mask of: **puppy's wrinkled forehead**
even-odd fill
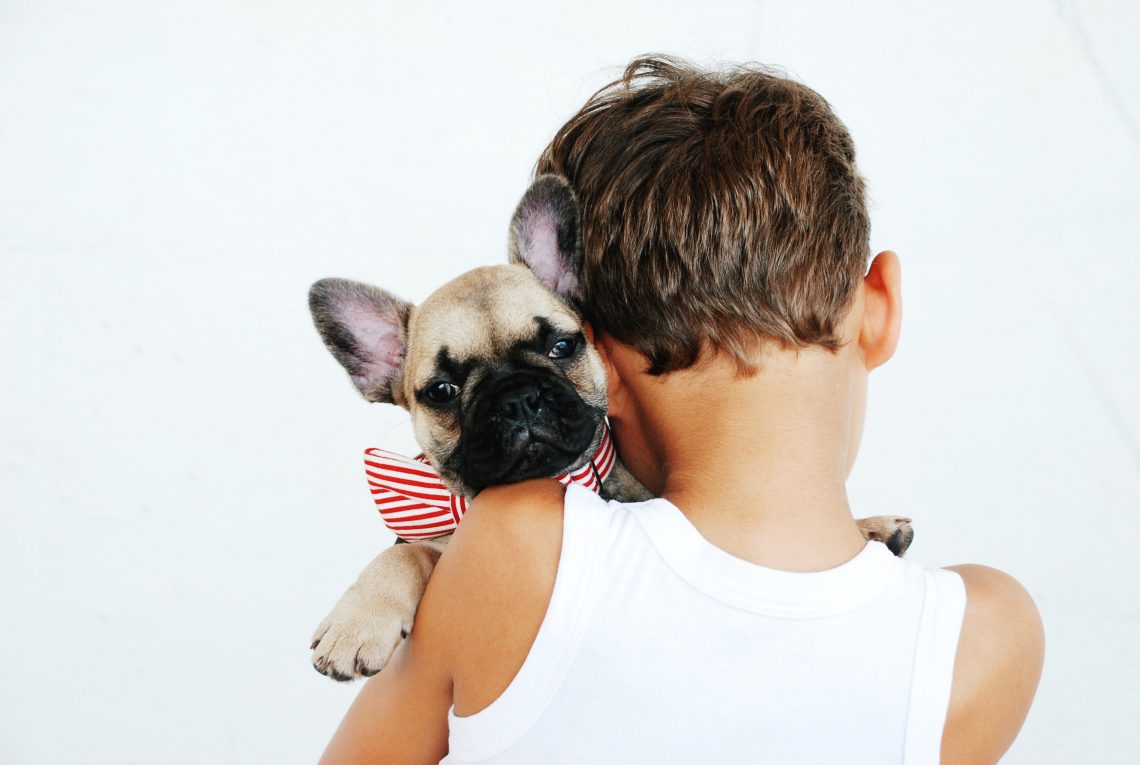
[[[412,385],[418,387],[431,377],[441,349],[446,348],[446,356],[455,363],[486,362],[506,357],[513,347],[534,341],[543,330],[543,323],[554,329],[573,334],[581,329],[581,321],[572,310],[542,285],[530,269],[523,265],[507,264],[478,268],[443,286],[416,308],[409,324],[409,348],[412,352],[408,370]]]

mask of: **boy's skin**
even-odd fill
[[[836,354],[812,346],[798,351],[757,344],[761,372],[741,378],[732,359],[706,352],[695,367],[659,376],[646,375],[647,359],[631,347],[601,334],[593,338],[606,365],[613,432],[624,463],[651,491],[672,501],[709,542],[740,558],[766,567],[803,572],[829,569],[852,559],[865,544],[854,523],[844,487],[862,435],[868,374],[893,356],[902,320],[898,256],[889,251],[878,254],[858,289],[842,325],[843,345]],[[561,547],[563,487],[551,478],[485,490],[474,502],[433,575],[417,615],[416,628],[384,671],[367,682],[326,750],[322,763],[437,763],[447,751],[447,712],[453,703],[458,717],[483,710],[505,690],[523,663],[547,610]],[[1040,617],[1028,593],[1010,576],[981,565],[951,566],[966,581],[967,603],[954,671],[950,706],[942,742],[942,763],[995,763],[1012,743],[1025,718],[1042,670],[1044,636]]]

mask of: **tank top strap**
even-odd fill
[[[957,647],[966,603],[965,583],[957,573],[943,569],[921,570],[925,590],[916,646],[904,747],[904,765],[936,765],[940,760],[941,740],[949,705]],[[913,569],[922,569],[917,563],[907,562]]]
[[[542,714],[558,691],[575,656],[598,588],[602,563],[607,552],[608,527],[612,512],[611,506],[590,490],[575,484],[567,486],[564,503],[562,544],[554,586],[546,613],[524,663],[504,692],[487,707],[471,716],[456,717],[453,706],[448,712],[450,753],[445,762],[484,760],[504,750],[526,733]]]

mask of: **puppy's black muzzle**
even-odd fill
[[[499,418],[501,424],[507,427],[515,427],[521,432],[527,432],[531,425],[539,423],[545,407],[544,396],[540,388],[529,381],[515,379],[505,390],[501,390],[491,405],[495,416]]]
[[[596,412],[586,405],[564,376],[555,372],[528,369],[505,372],[490,377],[481,382],[465,412],[459,447],[456,451],[461,463],[455,467],[462,480],[476,491],[494,484],[515,482],[535,477],[556,475],[574,463],[589,446],[603,413]]]

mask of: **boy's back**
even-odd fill
[[[632,505],[608,503],[578,486],[567,489],[557,581],[540,629],[518,674],[490,705],[470,717],[450,716],[449,762],[528,763],[644,762],[693,763],[712,755],[716,762],[937,763],[965,597],[960,576],[896,558],[882,543],[870,542],[854,559],[823,573],[793,573],[759,567],[731,556],[706,542],[678,509],[662,498]]]

